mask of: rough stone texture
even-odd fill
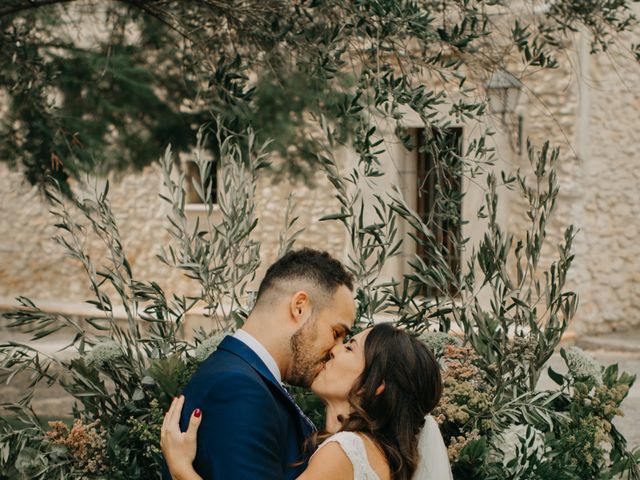
[[[346,235],[344,227],[338,221],[318,221],[321,217],[339,211],[339,205],[334,195],[333,188],[322,171],[319,171],[313,180],[313,188],[308,187],[303,181],[292,182],[285,179],[275,183],[273,177],[263,176],[258,183],[256,191],[256,214],[259,222],[255,232],[256,238],[260,240],[262,264],[256,275],[256,283],[262,278],[267,267],[276,260],[279,248],[279,238],[285,227],[285,214],[290,193],[292,197],[289,219],[299,217],[289,233],[291,234],[300,229],[305,229],[294,244],[297,248],[308,247],[326,250],[339,260],[344,260]]]
[[[586,277],[583,290],[584,302],[581,320],[587,331],[602,332],[640,326],[640,244],[637,239],[640,235],[640,192],[638,188],[640,173],[637,167],[637,148],[640,143],[640,65],[614,53],[592,58],[589,79],[591,85],[589,102],[587,159],[583,177],[583,213],[581,224],[585,246]]]
[[[65,257],[62,250],[51,238],[56,232],[49,208],[36,189],[24,184],[20,174],[8,170],[5,164],[0,163],[0,190],[4,199],[0,208],[0,298],[22,295],[55,306],[58,302],[76,304],[94,298],[88,287],[89,283],[77,260]],[[162,173],[157,165],[142,172],[112,178],[109,195],[113,210],[134,275],[141,280],[154,280],[169,293],[197,294],[199,285],[185,278],[181,273],[162,264],[155,256],[170,240],[167,228],[168,204],[158,197],[162,189]],[[279,248],[279,237],[283,229],[289,193],[293,194],[296,203],[289,217],[300,216],[292,230],[305,229],[295,245],[325,249],[338,258],[343,258],[345,236],[343,227],[336,221],[318,222],[319,218],[339,208],[325,177],[319,172],[313,189],[302,183],[275,183],[268,174],[261,178],[256,189],[256,213],[259,221],[253,237],[261,243],[261,267],[256,276],[255,289],[268,266],[276,259]],[[70,416],[73,399],[58,386],[49,388],[43,385],[36,392],[32,406],[37,413],[49,417]],[[31,335],[7,329],[0,323],[0,338],[33,344],[41,351],[65,359],[73,352],[58,353],[59,349],[68,344],[68,334],[61,332],[40,342],[31,342]],[[18,400],[29,383],[28,375],[19,375],[8,385],[0,385],[0,397],[9,402]],[[104,250],[96,239],[90,237],[85,247],[94,262],[104,261]],[[211,327],[211,322],[197,315],[187,319],[187,328]],[[186,338],[192,335],[185,331]]]
[[[519,109],[525,118],[525,132],[539,148],[546,139],[561,149],[558,174],[561,191],[556,212],[549,224],[542,267],[557,257],[556,245],[562,241],[564,229],[572,223],[580,230],[574,244],[575,261],[569,279],[569,287],[580,295],[580,306],[573,326],[580,335],[640,326],[640,243],[636,240],[640,233],[640,195],[637,188],[640,172],[633,167],[636,147],[640,142],[640,90],[634,88],[640,81],[640,65],[619,54],[592,56],[584,53],[589,44],[576,36],[576,52],[561,61],[559,69],[532,73],[527,78],[528,90],[523,91]],[[19,173],[11,171],[0,161],[0,190],[3,200],[0,206],[0,299],[23,295],[37,299],[79,302],[91,297],[87,281],[76,261],[63,256],[62,249],[51,240],[55,232],[47,206],[35,189],[25,185]],[[199,287],[180,273],[161,264],[154,256],[171,240],[166,232],[168,207],[158,196],[163,185],[158,167],[150,167],[141,173],[132,173],[112,178],[110,197],[128,255],[136,276],[143,280],[154,280],[170,292],[196,294]],[[276,257],[289,193],[293,193],[295,206],[291,215],[300,217],[296,227],[306,229],[296,244],[326,249],[342,260],[347,252],[345,232],[339,222],[318,222],[321,216],[337,211],[338,205],[331,187],[319,170],[313,188],[284,180],[276,184],[270,176],[262,176],[257,186],[257,213],[259,221],[254,237],[261,242],[262,264],[251,287],[256,287],[266,268]],[[528,226],[523,200],[517,195],[508,195],[508,229],[522,239]],[[508,147],[500,158],[506,164],[528,170],[526,155],[512,159]],[[86,243],[94,261],[102,258],[103,251],[93,238]],[[472,222],[464,228],[467,236],[483,226]],[[511,133],[503,131],[498,133],[504,140]]]
[[[539,148],[546,139],[561,150],[558,172],[560,191],[556,212],[548,227],[547,244],[542,264],[546,265],[557,256],[556,245],[560,242],[565,228],[573,223],[579,231],[572,250],[576,257],[568,281],[568,287],[579,294],[580,304],[573,326],[578,334],[615,331],[640,325],[638,312],[640,291],[639,261],[640,245],[636,240],[639,233],[640,196],[637,187],[640,174],[633,168],[639,136],[640,114],[640,91],[635,87],[640,80],[640,65],[619,52],[608,55],[589,56],[584,50],[589,44],[576,35],[577,51],[561,69],[536,73],[529,81],[531,88],[523,102],[527,134]],[[522,200],[513,195],[509,229],[521,237],[528,226]],[[524,155],[518,164],[526,170],[527,161]]]
[[[53,226],[54,218],[49,212],[50,208],[36,189],[25,184],[19,173],[9,171],[4,164],[0,164],[0,189],[4,199],[0,208],[0,297],[13,297],[20,295],[46,300],[64,299],[69,302],[81,302],[92,297],[89,288],[89,283],[78,261],[65,256],[62,247],[51,239],[58,233]],[[161,245],[168,244],[169,237],[166,228],[167,204],[158,197],[162,185],[160,172],[157,167],[151,167],[140,173],[133,173],[111,179],[109,198],[134,275],[142,280],[156,280],[161,286],[180,291],[193,291],[192,286],[182,279],[181,274],[161,264],[155,257]],[[88,235],[86,246],[93,262],[98,265],[106,261],[104,249],[94,235]],[[79,211],[75,218],[81,219]]]
[[[20,295],[43,300],[61,300],[76,304],[92,298],[87,278],[77,260],[65,256],[62,247],[51,239],[57,232],[53,226],[54,218],[49,212],[50,208],[36,189],[25,184],[20,174],[9,170],[4,163],[0,163],[0,190],[3,196],[0,214],[0,297],[13,298]],[[158,196],[162,188],[162,174],[158,166],[153,166],[140,173],[132,173],[111,178],[109,197],[127,255],[136,278],[147,281],[154,280],[168,292],[196,294],[200,287],[176,270],[163,265],[156,257],[161,247],[169,245],[171,239],[167,232],[169,205]],[[296,202],[291,217],[300,216],[293,230],[305,228],[296,245],[325,249],[342,259],[345,235],[339,222],[318,222],[319,217],[337,210],[337,203],[329,189],[329,183],[320,172],[317,177],[315,189],[301,183],[280,182],[276,185],[268,174],[260,179],[256,191],[256,211],[259,221],[253,237],[261,243],[262,266],[256,277],[256,286],[267,266],[275,260],[278,252],[280,233],[283,229],[288,196],[291,191]],[[89,235],[86,248],[95,264],[106,262],[105,251],[97,238]]]
[[[560,189],[555,212],[547,224],[546,236],[541,260],[538,267],[538,277],[544,285],[543,273],[558,256],[557,247],[563,240],[564,230],[571,224],[581,225],[581,215],[575,213],[576,203],[580,198],[581,161],[574,147],[577,125],[576,119],[579,111],[579,93],[575,80],[573,63],[561,62],[560,68],[535,72],[527,78],[529,89],[523,90],[518,111],[524,118],[522,149],[520,156],[514,155],[513,165],[532,180],[533,173],[527,152],[527,138],[531,141],[536,150],[540,150],[545,141],[549,141],[551,149],[561,147],[557,167],[557,177]],[[509,196],[508,230],[519,240],[525,243],[526,233],[532,229],[531,221],[526,215],[529,206],[527,201],[519,191]],[[582,294],[580,287],[584,281],[583,267],[580,262],[585,258],[576,251],[580,247],[578,238],[574,243],[574,252],[577,256],[569,275],[567,288]],[[515,130],[515,118],[511,118],[511,124]],[[511,268],[515,278],[515,261]],[[534,182],[530,180],[529,185],[534,186]],[[574,326],[580,322],[577,317]],[[547,186],[543,182],[542,189]]]

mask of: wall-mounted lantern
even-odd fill
[[[492,74],[486,85],[489,107],[492,112],[497,114],[501,114],[503,118],[508,113],[513,113],[517,106],[521,90],[522,83],[512,75],[503,69],[499,69]]]

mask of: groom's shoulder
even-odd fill
[[[218,349],[205,360],[198,368],[194,377],[200,375],[208,377],[210,379],[220,377],[233,377],[238,376],[258,379],[260,377],[252,366],[243,359],[233,353],[223,349]]]
[[[206,411],[215,410],[217,416],[224,415],[234,416],[234,412],[243,411],[260,412],[268,411],[273,413],[268,421],[275,422],[286,422],[286,408],[283,401],[272,386],[247,364],[240,359],[234,358],[226,352],[220,351],[213,354],[203,363],[185,387],[183,393],[193,408],[198,407]]]
[[[193,390],[203,395],[212,390],[220,391],[221,388],[250,389],[269,390],[269,388],[264,380],[258,372],[245,360],[229,351],[222,349],[218,349],[203,362],[196,371],[186,386],[185,391]]]

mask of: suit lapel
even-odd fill
[[[255,370],[266,380],[276,386],[280,386],[279,382],[276,380],[267,367],[257,354],[243,342],[231,336],[226,336],[217,348],[220,350],[225,350],[239,357],[251,366]]]
[[[287,390],[278,382],[257,354],[243,342],[231,336],[226,336],[217,348],[220,350],[224,350],[237,356],[250,365],[263,379],[273,385],[276,389],[286,401],[294,410],[299,418],[304,436],[308,437],[316,428],[310,420],[306,417]]]

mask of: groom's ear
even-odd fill
[[[309,309],[310,311],[309,297],[307,293],[303,291],[297,291],[291,298],[289,308],[290,312],[290,316],[294,321],[295,323],[302,324],[308,317]]]

